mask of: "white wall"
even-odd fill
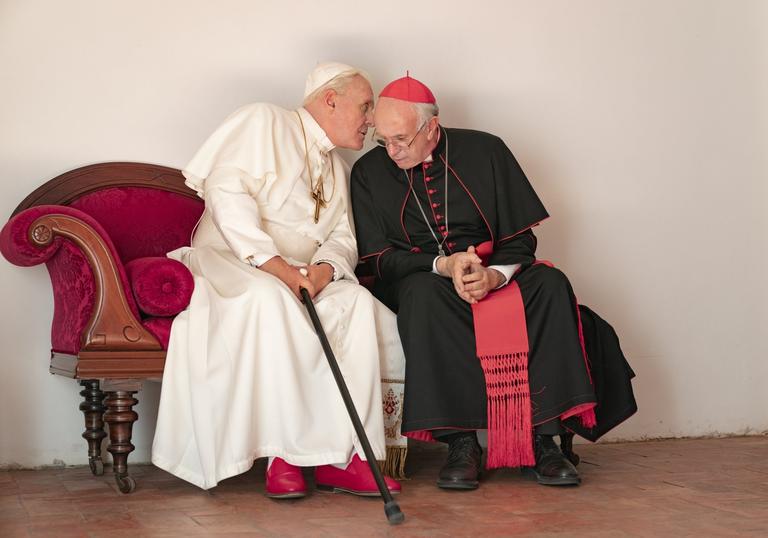
[[[641,411],[608,439],[753,433],[768,430],[767,352],[768,150],[768,3],[760,1],[645,0],[517,1],[282,1],[52,1],[2,0],[0,10],[0,215],[8,216],[18,202],[41,183],[79,165],[112,160],[142,161],[182,167],[216,125],[239,105],[260,99],[291,107],[300,100],[304,77],[317,60],[334,59],[367,68],[379,87],[408,70],[433,88],[442,106],[444,124],[489,130],[503,137],[516,154],[553,217],[538,229],[541,256],[555,261],[570,275],[579,297],[614,324],[638,377],[635,386]],[[58,459],[72,465],[87,461],[76,382],[47,374],[52,298],[45,268],[17,268],[2,260],[0,324],[0,464],[43,465]],[[155,383],[141,393],[131,461],[148,461],[159,390]]]

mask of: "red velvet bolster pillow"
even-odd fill
[[[142,312],[151,316],[174,316],[184,310],[189,303],[194,287],[193,277],[185,265],[175,260],[163,257],[142,257],[134,260],[126,264],[125,268],[137,305]]]

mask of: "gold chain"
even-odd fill
[[[330,196],[326,199],[324,192],[324,180],[321,172],[316,183],[313,178],[309,160],[309,153],[307,139],[304,125],[301,117],[298,111],[295,111],[299,120],[303,137],[305,152],[305,164],[309,175],[310,185],[310,191],[311,197],[315,202],[314,222],[317,223],[319,220],[320,208],[325,208],[332,199],[335,193],[335,175],[334,171],[333,158],[329,155],[333,189]]]

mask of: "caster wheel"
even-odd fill
[[[127,494],[131,493],[135,490],[136,486],[136,482],[133,478],[129,476],[121,477],[115,476],[116,482],[119,489],[122,493]]]
[[[89,466],[92,474],[96,476],[100,476],[104,474],[104,465],[103,461],[99,458],[89,459]]]

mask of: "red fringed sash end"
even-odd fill
[[[517,282],[512,282],[508,286],[492,293],[482,301],[472,306],[474,320],[477,351],[485,377],[487,397],[488,448],[487,468],[531,466],[535,464],[532,437],[532,417],[528,371],[528,341],[523,302]]]
[[[479,356],[486,380],[487,394],[488,445],[487,468],[534,466],[535,462],[533,450],[530,396],[527,365],[528,359],[527,351],[505,355]]]
[[[518,283],[513,281],[509,285],[493,292],[480,302],[472,305],[477,351],[485,377],[487,396],[488,444],[487,468],[534,466],[535,462],[533,447],[533,429],[528,370],[528,353],[529,347],[524,306]],[[596,421],[593,402],[571,408],[559,418],[563,419],[576,415],[585,427],[595,427]],[[489,256],[493,250],[491,242],[478,245],[477,252],[482,257]],[[583,338],[579,321],[579,334],[584,352]]]

